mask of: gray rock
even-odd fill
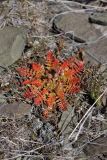
[[[106,133],[102,135],[97,138],[89,143],[88,142],[86,146],[85,144],[84,151],[84,152],[88,157],[89,155],[92,159],[94,158],[92,157],[97,155],[106,153],[107,156],[107,146],[106,148],[107,144],[107,133]]]
[[[101,25],[107,26],[107,12],[103,13],[94,13],[94,14],[89,16],[89,22]]]
[[[68,107],[68,110],[63,112],[61,118],[60,122],[59,122],[58,126],[63,134],[63,135],[70,132],[72,129],[72,128],[69,123],[70,123],[72,118],[74,114],[74,108],[72,107]]]
[[[97,58],[99,62],[103,63],[107,63],[107,38],[106,37],[102,39],[101,39],[95,43],[90,44],[85,47],[87,48],[85,48],[87,53],[91,53],[90,54],[88,57],[90,61],[91,59],[91,62],[95,62],[95,61],[93,57],[96,57],[96,60]],[[90,55],[94,56],[92,57]]]
[[[28,115],[30,113],[31,107],[30,105],[26,104],[21,102],[21,103],[6,104],[1,104],[0,107],[0,115],[5,116],[11,118],[11,117],[20,118],[24,116],[24,115]]]
[[[5,29],[0,30],[0,66],[7,67],[12,64],[20,58],[25,47],[26,40],[26,36],[24,28],[17,28],[8,26],[8,27],[3,28]]]
[[[69,32],[72,31],[74,32],[74,40],[77,41],[83,42],[86,41],[90,41],[95,40],[100,36],[102,35],[100,30],[95,28],[93,25],[88,22],[88,19],[89,15],[85,13],[86,14],[82,13],[70,13],[63,15],[58,15],[54,20],[54,24],[55,22],[56,27],[61,29],[65,32]],[[71,33],[71,38],[73,38],[72,35]]]

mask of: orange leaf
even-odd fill
[[[75,70],[69,69],[64,71],[64,76],[68,78],[69,80],[74,74],[75,76]]]
[[[57,94],[59,98],[64,99],[65,97],[63,87],[60,83],[58,87],[57,86],[56,94]]]
[[[31,82],[32,85],[36,85],[37,87],[41,87],[42,85],[42,81],[38,79]]]
[[[50,62],[52,62],[53,58],[54,60],[53,52],[51,50],[47,52],[46,60]]]
[[[32,65],[32,69],[35,71],[41,71],[42,68],[40,64],[34,63]]]
[[[55,99],[56,101],[55,95],[51,93],[47,99],[46,101],[48,108],[52,109],[52,108],[55,103]]]
[[[65,68],[68,68],[69,64],[67,60],[65,60],[61,65],[61,70],[64,69],[65,71]]]

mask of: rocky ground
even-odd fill
[[[25,0],[2,0],[0,3],[0,75],[0,149],[0,160],[11,160],[9,159],[17,160],[58,160],[62,159],[67,160],[69,159],[74,160],[107,160],[107,93],[106,89],[107,69],[107,0],[79,0],[75,1],[69,0]],[[97,89],[100,88],[98,94],[101,100],[101,103],[96,103],[97,98],[93,100],[89,95],[81,94],[74,96],[71,100],[71,107],[66,111],[57,115],[52,116],[51,119],[47,120],[42,119],[38,116],[39,112],[32,104],[28,104],[18,96],[19,92],[14,85],[14,81],[15,73],[14,68],[18,66],[23,62],[26,63],[34,58],[38,61],[42,62],[46,52],[49,49],[53,49],[58,45],[63,48],[63,55],[66,57],[73,53],[75,53],[80,49],[82,49],[82,58],[84,58],[86,62],[90,61],[93,67],[94,63],[97,67],[92,70],[87,74],[88,78],[88,82],[85,81],[86,85],[86,90],[93,93],[93,86],[96,85],[95,81],[97,81]]]

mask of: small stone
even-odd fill
[[[39,45],[39,43],[36,39],[33,44],[34,47]]]

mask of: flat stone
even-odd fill
[[[3,28],[5,29],[0,30],[0,66],[7,67],[12,64],[20,58],[22,54],[25,47],[26,41],[26,36],[24,28],[20,28],[12,27],[8,26],[8,27]],[[0,69],[1,71],[1,67]]]
[[[58,126],[61,130],[62,132],[63,130],[63,134],[69,133],[71,130],[71,126],[68,125],[70,122],[74,113],[74,109],[72,107],[68,107],[68,110],[63,112],[59,123],[58,122]],[[66,127],[67,125],[67,129]],[[65,130],[65,128],[66,128],[66,129]]]
[[[94,14],[89,16],[89,22],[101,25],[107,26],[107,12],[103,13],[94,13]]]
[[[107,38],[105,37],[102,39],[101,39],[98,41],[94,43],[90,44],[87,45],[85,49],[87,53],[88,52],[90,54],[88,57],[90,61],[91,59],[91,62],[96,62],[94,61],[98,62],[93,58],[94,57],[96,57],[97,60],[102,63],[107,63]],[[94,56],[92,57],[91,56],[90,55]]]
[[[0,115],[5,116],[11,118],[12,117],[19,118],[25,116],[23,115],[28,115],[30,113],[31,107],[29,104],[26,104],[21,102],[21,103],[6,104],[1,104],[0,107]]]
[[[65,32],[72,32],[73,30],[74,36],[74,40],[77,41],[83,42],[87,41],[91,41],[96,40],[99,36],[103,35],[102,34],[100,30],[95,28],[94,25],[90,24],[88,21],[88,19],[89,15],[85,13],[86,14],[82,13],[69,13],[67,14],[63,14],[59,15],[55,18],[53,22],[56,26],[58,28],[64,31]],[[73,38],[72,36],[70,37]],[[72,33],[70,34],[72,35]]]

